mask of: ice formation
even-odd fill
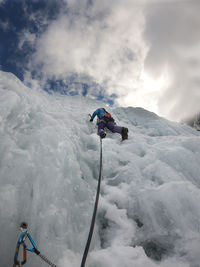
[[[49,95],[42,91],[35,91],[26,87],[13,74],[0,72],[0,227],[1,231],[0,246],[0,255],[1,267],[12,266],[17,239],[19,235],[19,223],[25,220],[29,225],[30,232],[40,251],[60,267],[79,267],[89,229],[96,189],[99,165],[99,138],[96,134],[96,125],[88,120],[88,113],[92,113],[97,108],[105,105],[94,100],[78,96]],[[129,140],[121,142],[119,135],[108,133],[107,138],[103,140],[103,177],[97,221],[90,251],[87,262],[87,267],[156,267],[195,267],[200,266],[200,133],[187,126],[169,121],[143,109],[131,107],[127,108],[108,108],[118,124],[129,128]],[[32,267],[47,266],[36,254],[29,253],[27,266]]]

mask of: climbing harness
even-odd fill
[[[100,192],[101,181],[102,165],[102,140],[100,137],[100,161],[99,174],[97,190],[96,195],[96,199],[93,211],[93,214],[90,227],[89,233],[87,241],[85,248],[84,253],[82,258],[81,267],[84,267],[85,265],[86,259],[88,254],[91,241],[93,233],[96,217],[98,205]]]
[[[52,263],[43,255],[41,255],[39,250],[38,250],[36,245],[31,236],[28,232],[28,227],[27,223],[23,222],[22,222],[20,226],[20,228],[22,232],[20,235],[18,240],[14,257],[14,262],[13,267],[19,266],[20,267],[26,263],[27,259],[27,250],[31,252],[33,252],[40,257],[40,258],[51,266],[54,267],[56,267],[56,265]],[[23,259],[22,261],[18,260],[18,258],[21,244],[23,247]],[[33,247],[31,248],[27,247],[25,243],[25,240],[28,238]]]

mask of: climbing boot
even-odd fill
[[[106,134],[103,130],[100,134],[100,136],[102,139],[106,137]]]
[[[123,127],[122,130],[121,134],[122,138],[122,141],[128,139],[128,128]]]

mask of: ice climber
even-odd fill
[[[112,132],[121,134],[122,138],[122,140],[128,139],[128,128],[117,126],[114,120],[109,112],[108,112],[103,108],[98,108],[92,115],[90,121],[92,122],[96,115],[98,118],[97,124],[98,126],[98,134],[101,138],[105,138],[106,137],[106,133],[104,130],[105,127],[109,129]]]

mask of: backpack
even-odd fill
[[[107,112],[105,116],[106,117],[110,119],[111,118],[111,114]]]
[[[114,120],[109,112],[108,112],[103,108],[106,113],[104,116],[107,122],[108,121],[113,121],[114,123]]]

